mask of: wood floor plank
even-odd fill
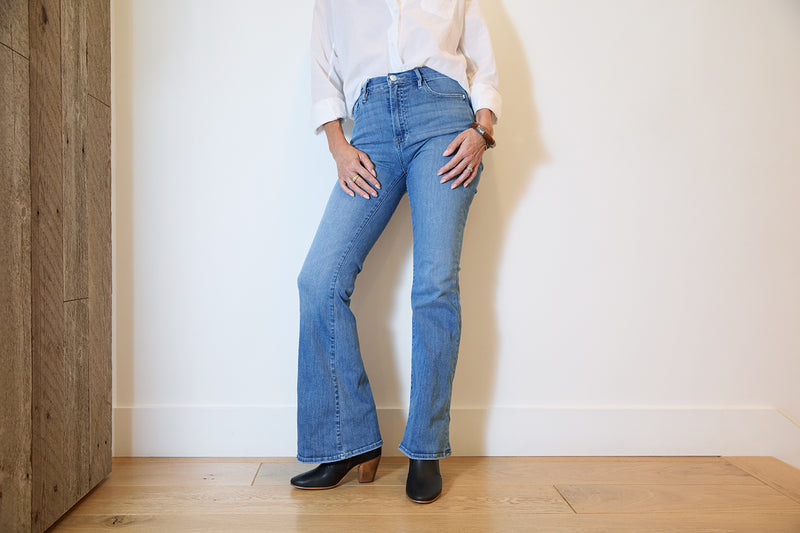
[[[202,487],[198,486],[140,487],[114,486],[111,482],[102,484],[72,514],[99,514],[111,512],[118,514],[191,514],[242,513],[265,514],[297,514],[302,513],[356,516],[389,513],[404,513],[419,506],[406,498],[402,487],[388,487],[369,484],[346,483],[334,490],[322,491],[301,491],[290,487],[258,486],[249,487],[227,486]],[[478,494],[466,488],[445,485],[443,498],[447,498],[448,506],[426,506],[426,513],[451,512],[456,509],[460,512],[483,513],[502,510],[527,513],[572,513],[570,509],[552,486],[515,487],[504,492],[499,490]]]
[[[647,513],[670,512],[717,512],[746,513],[770,511],[775,512],[800,512],[800,504],[767,486],[729,485],[559,485],[555,486],[577,513]]]
[[[544,461],[539,458],[481,457],[450,457],[440,461],[443,477],[456,479],[459,484],[480,485],[491,479],[507,484],[579,484],[583,483],[638,484],[707,484],[762,485],[760,481],[741,469],[719,458],[710,458],[700,461],[695,458],[687,462],[676,461],[672,458],[639,461],[622,458],[613,461],[606,458],[566,462],[559,458],[555,461]],[[303,465],[290,458],[280,463],[269,463],[260,470],[254,484],[264,484],[279,485],[287,483],[291,477],[314,466]],[[399,457],[382,457],[375,483],[383,485],[404,485],[407,477],[408,459]]]
[[[167,463],[153,462],[137,463],[129,462],[119,463],[115,461],[109,479],[116,486],[145,486],[190,485],[205,486],[210,484],[217,485],[227,485],[250,486],[259,468],[259,463],[219,463],[197,462]]]
[[[298,515],[268,515],[236,514],[212,515],[140,514],[68,515],[52,531],[56,533],[90,533],[122,530],[132,533],[172,532],[249,533],[255,531],[288,533],[297,532],[388,532],[439,533],[455,531],[462,533],[523,532],[540,533],[676,533],[680,532],[733,533],[797,533],[800,529],[800,513],[781,514],[757,513],[743,516],[726,513],[629,515],[623,514],[589,515],[563,514],[508,514],[494,513],[461,515],[455,512],[446,514],[431,514],[410,508],[404,513],[398,513],[360,516],[355,519],[349,516],[304,514]]]
[[[738,483],[740,474],[725,466],[731,463],[713,458],[697,458],[632,461],[622,458],[578,458],[574,461],[552,458],[451,458],[443,461],[444,493],[436,503],[424,506],[412,503],[404,495],[405,458],[384,458],[375,483],[359,484],[353,471],[336,490],[302,491],[289,487],[287,478],[310,467],[288,458],[262,458],[254,486],[229,485],[224,482],[243,476],[256,465],[251,457],[235,460],[212,458],[115,458],[113,474],[54,527],[55,532],[96,532],[124,527],[126,531],[214,532],[265,531],[353,531],[464,532],[629,533],[720,532],[737,533],[798,533],[800,529],[800,505],[765,484]],[[641,475],[629,470],[626,479],[655,478],[655,484],[558,484],[559,479],[577,478],[582,467],[592,480],[603,476],[597,465],[632,464],[646,469]],[[505,469],[512,464],[529,473],[535,464],[544,469],[544,477],[555,476],[557,486],[533,483],[507,484]],[[680,484],[678,469],[659,476],[658,468],[672,469],[683,463],[687,484]],[[234,469],[213,479],[196,479],[205,472],[223,472],[218,467]],[[474,471],[483,471],[482,478],[467,482]],[[612,469],[607,469],[609,479],[618,479]],[[698,479],[710,479],[710,484],[697,484]],[[560,470],[549,470],[554,463]]]
[[[774,457],[725,457],[728,461],[770,486],[796,501],[800,503],[800,470]]]

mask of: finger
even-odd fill
[[[458,154],[452,158],[456,161],[454,166],[451,170],[441,177],[440,183],[444,183],[453,179],[457,177],[463,173],[468,165],[468,160],[465,158],[458,159]]]
[[[471,174],[463,184],[464,187],[468,187],[470,185],[477,175],[478,170],[477,167],[473,168]]]
[[[451,169],[457,165],[458,161],[455,157],[453,157],[443,166],[438,170],[437,175],[437,176],[441,176],[446,173],[450,171]]]
[[[467,178],[472,174],[473,169],[468,165],[455,180],[451,185],[451,189],[455,189],[464,183]]]
[[[347,194],[352,197],[354,196],[354,192],[348,188],[344,179],[341,178],[338,180],[340,188]]]
[[[371,197],[377,197],[377,192],[370,184],[369,178],[376,179],[363,167],[356,170],[357,174],[357,179],[353,180],[355,184],[368,193]],[[366,177],[363,175],[366,174]]]
[[[371,185],[370,190],[370,194],[375,191],[371,188],[380,189],[381,187],[379,180],[375,176],[374,165],[370,171],[367,167],[363,166],[360,168],[356,168],[354,174],[357,173],[364,181],[362,183],[368,186]],[[376,192],[373,196],[377,196]]]
[[[369,199],[370,195],[360,186],[365,183],[362,177],[358,175],[357,179],[348,178],[347,184],[350,189],[357,194],[365,199]]]
[[[448,156],[454,153],[463,141],[463,135],[459,134],[447,147],[442,156]]]
[[[378,177],[374,165],[369,157],[366,153],[359,151],[359,158],[363,167],[368,170],[372,177]],[[378,188],[380,188],[379,185],[378,183]]]
[[[437,175],[442,176],[441,183],[443,183],[458,174],[458,167],[462,164],[466,157],[466,155],[461,149],[439,170]]]

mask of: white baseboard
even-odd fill
[[[616,408],[526,407],[498,407],[489,409],[452,409],[451,441],[455,455],[517,456],[682,455],[763,455],[774,456],[800,469],[800,428],[775,408],[695,408],[622,407]],[[296,451],[295,406],[154,406],[150,407],[118,407],[114,409],[114,456],[183,456],[248,457],[294,456]],[[397,448],[402,436],[406,414],[402,409],[379,409],[379,418],[383,435],[385,455],[399,455]]]

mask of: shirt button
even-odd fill
[[[390,81],[394,82],[397,81],[397,76],[395,75],[390,75],[389,77]]]

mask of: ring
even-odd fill
[[[360,176],[357,174],[352,177],[351,176],[351,180],[354,182],[357,181],[357,180]]]
[[[467,171],[470,172],[471,172],[473,167],[470,165],[469,164],[466,168]]]

